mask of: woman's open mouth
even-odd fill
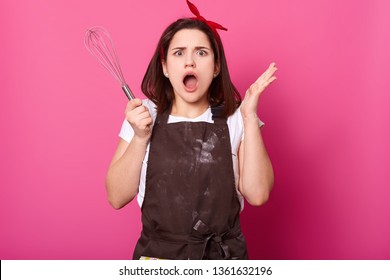
[[[190,73],[186,74],[183,80],[183,83],[186,91],[191,92],[195,91],[197,89],[198,85],[198,81],[197,76],[193,73]]]

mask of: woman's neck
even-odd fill
[[[178,102],[175,100],[172,105],[172,109],[170,114],[174,116],[183,117],[191,119],[195,118],[203,114],[209,107],[208,101],[207,103],[200,104],[194,103],[196,104],[191,104],[185,103],[185,104]]]

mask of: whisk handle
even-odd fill
[[[135,98],[134,94],[132,92],[127,84],[126,83],[123,87],[122,85],[122,88],[128,99],[131,100]]]

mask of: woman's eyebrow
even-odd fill
[[[197,50],[201,49],[205,49],[209,50],[211,48],[204,46],[195,46],[194,49]],[[177,50],[184,50],[188,48],[186,47],[174,47],[170,50],[172,51]]]

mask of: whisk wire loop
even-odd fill
[[[123,74],[115,48],[114,44],[108,32],[103,27],[98,26],[90,28],[86,32],[86,34],[84,39],[84,43],[87,49],[114,78],[118,81],[129,100],[135,97],[134,96],[126,82]]]

